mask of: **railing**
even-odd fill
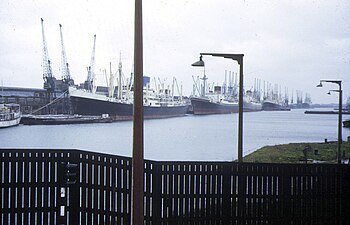
[[[144,208],[145,224],[286,224],[350,224],[350,165],[265,164],[222,162],[167,162],[145,161],[145,183]],[[47,225],[64,224],[100,225],[105,224],[130,224],[131,198],[131,158],[74,150],[0,149],[0,179],[1,183],[0,194],[0,224],[43,224]]]

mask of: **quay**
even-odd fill
[[[288,164],[266,163],[208,162],[144,161],[144,224],[159,224],[163,225],[184,224],[315,224],[335,224],[340,225],[350,224],[350,165],[334,164]],[[78,150],[42,149],[0,149],[1,164],[0,169],[1,190],[0,203],[3,207],[0,213],[0,223],[4,225],[17,224],[35,224],[39,221],[45,221],[45,224],[115,224],[126,225],[131,224],[131,216],[132,158]]]
[[[338,115],[338,111],[321,111],[311,110],[307,110],[303,113],[308,114],[333,114]],[[342,114],[350,114],[350,111],[344,111],[343,109]]]

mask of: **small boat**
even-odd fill
[[[21,119],[20,105],[18,104],[11,103],[9,104],[0,104],[0,128],[3,128],[15,126],[19,124]]]
[[[112,122],[112,120],[108,115],[96,116],[71,115],[65,115],[61,114],[63,115],[24,115],[22,118],[21,123],[25,125],[53,125],[74,124],[78,124],[97,123],[107,123]]]

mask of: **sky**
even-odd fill
[[[297,90],[310,94],[313,103],[338,103],[338,94],[327,95],[328,90],[337,89],[339,85],[328,83],[322,88],[315,88],[321,79],[342,80],[343,102],[350,94],[350,0],[187,0],[143,0],[143,34],[144,56],[144,75],[157,78],[170,84],[175,76],[185,95],[190,95],[193,89],[193,77],[203,76],[203,68],[191,67],[202,52],[244,54],[244,86],[246,90],[253,88],[255,79],[260,79],[262,87],[264,81],[281,86],[282,90],[288,89],[289,95]],[[0,78],[4,86],[43,88],[42,67],[42,38],[40,17],[44,19],[45,36],[54,76],[61,79],[61,47],[59,24],[62,24],[63,39],[71,74],[76,83],[81,83],[86,79],[92,51],[94,34],[96,34],[95,70],[99,85],[106,85],[106,80],[101,71],[112,66],[112,73],[116,72],[120,58],[122,63],[124,76],[129,77],[133,69],[134,1],[128,0],[106,0],[102,1],[92,0],[1,0],[0,5]],[[225,79],[225,71],[239,72],[237,62],[227,59],[205,56],[205,71],[209,83],[222,84]]]

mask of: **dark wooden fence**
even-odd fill
[[[314,165],[296,164],[269,164],[218,162],[169,162],[145,161],[145,193],[144,197],[145,207],[145,224],[209,224],[314,224],[350,224],[350,165],[334,165],[318,164]],[[64,224],[75,225],[130,224],[131,200],[131,158],[74,150],[0,149],[0,179],[1,183],[0,194],[0,224],[37,225],[54,225]]]

